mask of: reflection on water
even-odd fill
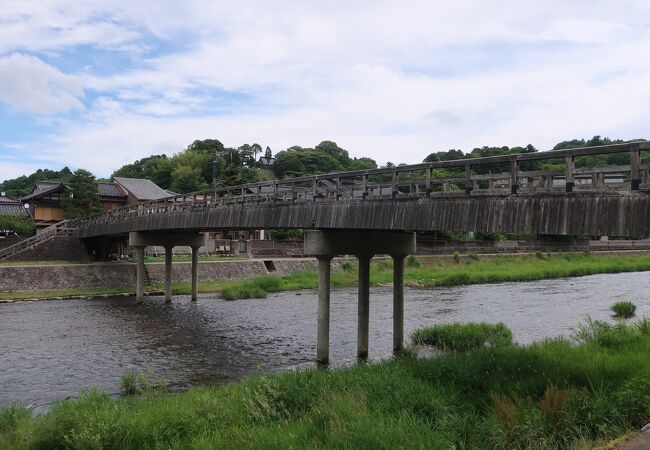
[[[187,296],[175,297],[173,304],[165,304],[161,297],[148,297],[144,304],[136,305],[128,298],[13,303],[0,305],[0,406],[15,403],[39,403],[77,395],[80,389],[95,385],[108,392],[118,392],[120,375],[131,370],[143,371],[150,369],[176,389],[200,383],[221,383],[251,374],[313,364],[315,350],[317,293],[312,291],[274,294],[268,298],[228,302],[206,295],[193,304]],[[624,298],[638,304],[637,316],[650,315],[650,273],[604,275],[523,283],[465,286],[427,290],[405,290],[405,330],[408,336],[413,329],[431,324],[458,321],[503,321],[511,328],[517,342],[526,343],[552,336],[567,335],[588,314],[597,319],[610,318],[609,305]],[[356,290],[335,288],[332,292],[331,331],[331,361],[335,364],[350,363],[356,354]],[[370,357],[374,359],[390,357],[392,344],[392,292],[390,288],[371,289]]]

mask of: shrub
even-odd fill
[[[615,313],[615,317],[625,319],[627,319],[635,315],[636,307],[632,302],[626,301],[622,301],[618,302],[611,306],[611,310]]]
[[[414,343],[419,344],[431,345],[444,350],[459,351],[464,351],[485,346],[496,347],[510,345],[512,344],[512,331],[502,323],[492,324],[482,322],[480,323],[462,323],[443,324],[425,328],[414,331],[411,336]]]
[[[454,251],[452,255],[453,259],[456,264],[459,264],[461,259],[460,253],[458,251]]]
[[[262,288],[251,283],[244,284],[223,288],[222,295],[225,300],[249,299],[252,298],[265,298],[268,292]]]
[[[152,380],[153,376],[153,372],[144,373],[128,372],[121,376],[121,390],[124,395],[132,395],[159,392],[166,392],[167,386],[163,380]]]
[[[406,259],[406,266],[408,267],[412,267],[416,268],[421,266],[421,264],[418,258],[414,255],[409,255]]]
[[[468,258],[471,260],[475,261],[479,261],[480,258],[479,257],[476,252],[471,252],[468,254]]]
[[[639,327],[620,323],[614,325],[601,321],[593,320],[588,316],[586,324],[580,325],[574,334],[574,338],[578,343],[593,344],[605,347],[616,347],[621,345],[638,341],[641,337],[642,333]]]
[[[345,272],[352,272],[354,269],[354,264],[350,261],[343,261],[341,264],[341,269]]]
[[[19,235],[23,236],[30,235],[34,232],[36,226],[34,221],[30,217],[25,214],[18,214],[16,215],[0,215],[0,230],[9,230],[13,231]]]
[[[537,259],[544,260],[546,260],[550,259],[550,255],[547,253],[539,252],[538,250],[535,255]]]

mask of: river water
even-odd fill
[[[16,403],[37,405],[77,395],[81,389],[96,386],[109,393],[118,393],[121,375],[128,371],[151,371],[175,390],[202,383],[222,383],[256,373],[312,366],[315,359],[317,295],[315,291],[273,294],[265,299],[225,301],[208,294],[194,303],[184,296],[175,297],[172,304],[165,304],[162,297],[147,297],[144,304],[136,305],[133,298],[47,301],[0,304],[0,407]],[[526,343],[553,336],[568,335],[588,315],[595,319],[610,319],[609,305],[620,300],[630,300],[638,304],[637,316],[650,315],[650,272],[598,275],[566,279],[429,289],[406,289],[405,294],[405,331],[407,335],[416,328],[438,323],[475,321],[504,322],[513,330],[516,341]],[[356,354],[356,289],[333,289],[331,302],[330,357],[334,365],[351,364]],[[392,343],[392,288],[373,288],[370,303],[370,359],[390,358]]]

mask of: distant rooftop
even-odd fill
[[[119,189],[115,183],[100,182],[98,185],[98,192],[101,197],[110,197],[123,198],[127,196],[121,191]]]
[[[114,177],[115,181],[126,190],[140,201],[151,200],[157,200],[171,196],[170,194],[150,180],[146,179],[136,179],[132,178]]]

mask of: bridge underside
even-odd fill
[[[507,195],[470,195],[458,194],[427,198],[381,199],[325,201],[221,206],[206,208],[191,207],[185,210],[166,213],[154,213],[125,218],[115,223],[100,223],[90,224],[80,231],[80,238],[125,234],[132,231],[213,230],[269,229],[282,228],[414,231],[431,231],[438,230],[560,235],[602,235],[626,237],[641,237],[650,235],[650,194],[643,192],[604,192],[542,193]]]

